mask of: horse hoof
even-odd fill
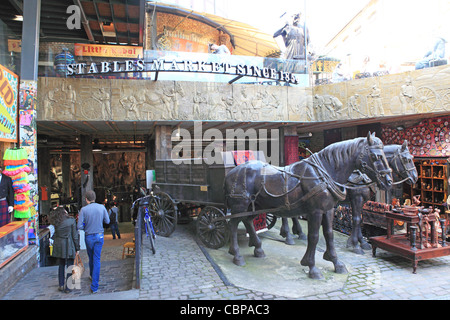
[[[353,252],[356,254],[364,255],[365,254],[363,250],[362,250],[360,246],[356,246],[353,248]]]
[[[304,233],[302,233],[298,235],[298,239],[302,240],[306,240],[307,238],[306,234]]]
[[[364,250],[371,250],[372,248],[372,246],[367,242],[362,242],[361,244],[361,248]]]
[[[266,257],[265,253],[263,249],[255,249],[254,252],[254,256],[258,258],[262,258]]]
[[[295,244],[294,240],[290,237],[285,239],[285,244],[290,245],[295,245]]]
[[[335,273],[342,274],[347,274],[348,272],[348,271],[344,264],[340,263],[337,263],[335,266]]]
[[[318,280],[323,279],[323,276],[319,269],[316,267],[311,267],[309,273],[309,278]]]
[[[240,266],[244,266],[246,264],[244,258],[243,260],[242,256],[238,256],[240,257],[234,257],[233,262],[235,265]]]
[[[357,241],[353,241],[350,237],[347,241],[346,246],[346,248],[354,248],[358,246],[359,246],[359,243]]]

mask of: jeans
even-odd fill
[[[64,287],[66,279],[72,275],[68,273],[67,272],[67,276],[65,273],[65,269],[66,265],[68,267],[73,265],[74,263],[74,259],[68,259],[58,258],[58,262],[57,260],[59,266],[58,271],[58,277],[59,285],[60,287]]]
[[[102,248],[104,241],[104,237],[103,233],[98,233],[94,234],[90,234],[85,236],[86,247],[89,260],[90,277],[92,278],[91,289],[95,293],[98,289],[100,275],[101,259],[101,254]]]
[[[116,233],[119,239],[121,238],[119,229],[118,224],[119,223],[111,223],[109,226],[111,230],[113,240],[114,238],[115,240],[115,238]]]

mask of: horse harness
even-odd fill
[[[242,198],[251,201],[252,207],[251,214],[256,214],[255,202],[261,191],[274,198],[279,198],[284,197],[284,206],[272,211],[287,209],[289,210],[302,202],[304,202],[327,189],[340,201],[345,200],[347,193],[346,189],[357,189],[364,188],[374,183],[367,181],[363,184],[351,186],[350,184],[343,185],[333,180],[323,166],[320,160],[316,154],[311,152],[311,156],[304,160],[293,165],[289,171],[277,167],[271,166],[283,175],[284,181],[283,187],[284,191],[280,194],[274,194],[267,190],[266,183],[267,174],[263,174],[263,180],[257,192],[249,196],[247,194],[247,189],[245,178],[242,184],[242,190],[239,194],[235,193],[236,188],[238,184],[238,175],[232,186],[231,194],[227,194],[226,197],[233,198]],[[372,147],[367,146],[362,150],[357,159],[357,165],[362,173],[370,171],[379,178],[382,175],[390,173],[391,169],[382,170],[381,173],[375,170],[363,160],[365,155],[369,153],[369,149],[374,148],[383,150],[383,145],[370,146]],[[315,186],[307,193],[291,204],[288,195],[300,185],[301,181],[306,179],[318,179],[322,181]],[[302,163],[303,161],[314,167],[319,176],[315,177],[306,177],[303,175],[307,167],[305,166],[302,174],[296,174],[291,171],[296,165]],[[297,179],[296,184],[289,189],[288,183],[290,176]],[[240,214],[233,214],[234,217],[250,215],[245,212]],[[265,170],[269,164],[265,163],[261,171]],[[372,165],[377,159],[372,159],[369,155]],[[270,212],[266,209],[259,211],[264,212]],[[245,174],[248,168],[245,167]],[[365,178],[368,176],[364,174]]]

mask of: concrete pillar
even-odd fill
[[[19,126],[18,130],[19,136],[18,142],[20,147],[23,147],[27,153],[28,159],[32,164],[35,171],[39,172],[37,160],[36,112],[37,94],[37,77],[38,67],[39,45],[40,16],[41,8],[41,0],[29,0],[23,2],[22,44],[21,57],[21,66],[19,90],[19,95],[18,99],[19,103]],[[28,238],[35,243],[36,253],[39,253],[39,201],[38,178],[32,171],[28,176],[31,189],[29,198],[33,203],[31,210],[31,218],[28,220],[35,233]],[[35,255],[39,264],[39,254]],[[31,239],[35,235],[35,241]],[[28,119],[24,122],[20,120]]]

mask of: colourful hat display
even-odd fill
[[[22,219],[31,217],[31,212],[30,207],[34,205],[30,200],[30,187],[28,178],[28,174],[31,170],[28,165],[28,155],[26,150],[22,148],[16,148],[12,149],[6,149],[3,157],[5,170],[4,168],[3,173],[11,178],[13,183],[14,195],[14,217]]]

